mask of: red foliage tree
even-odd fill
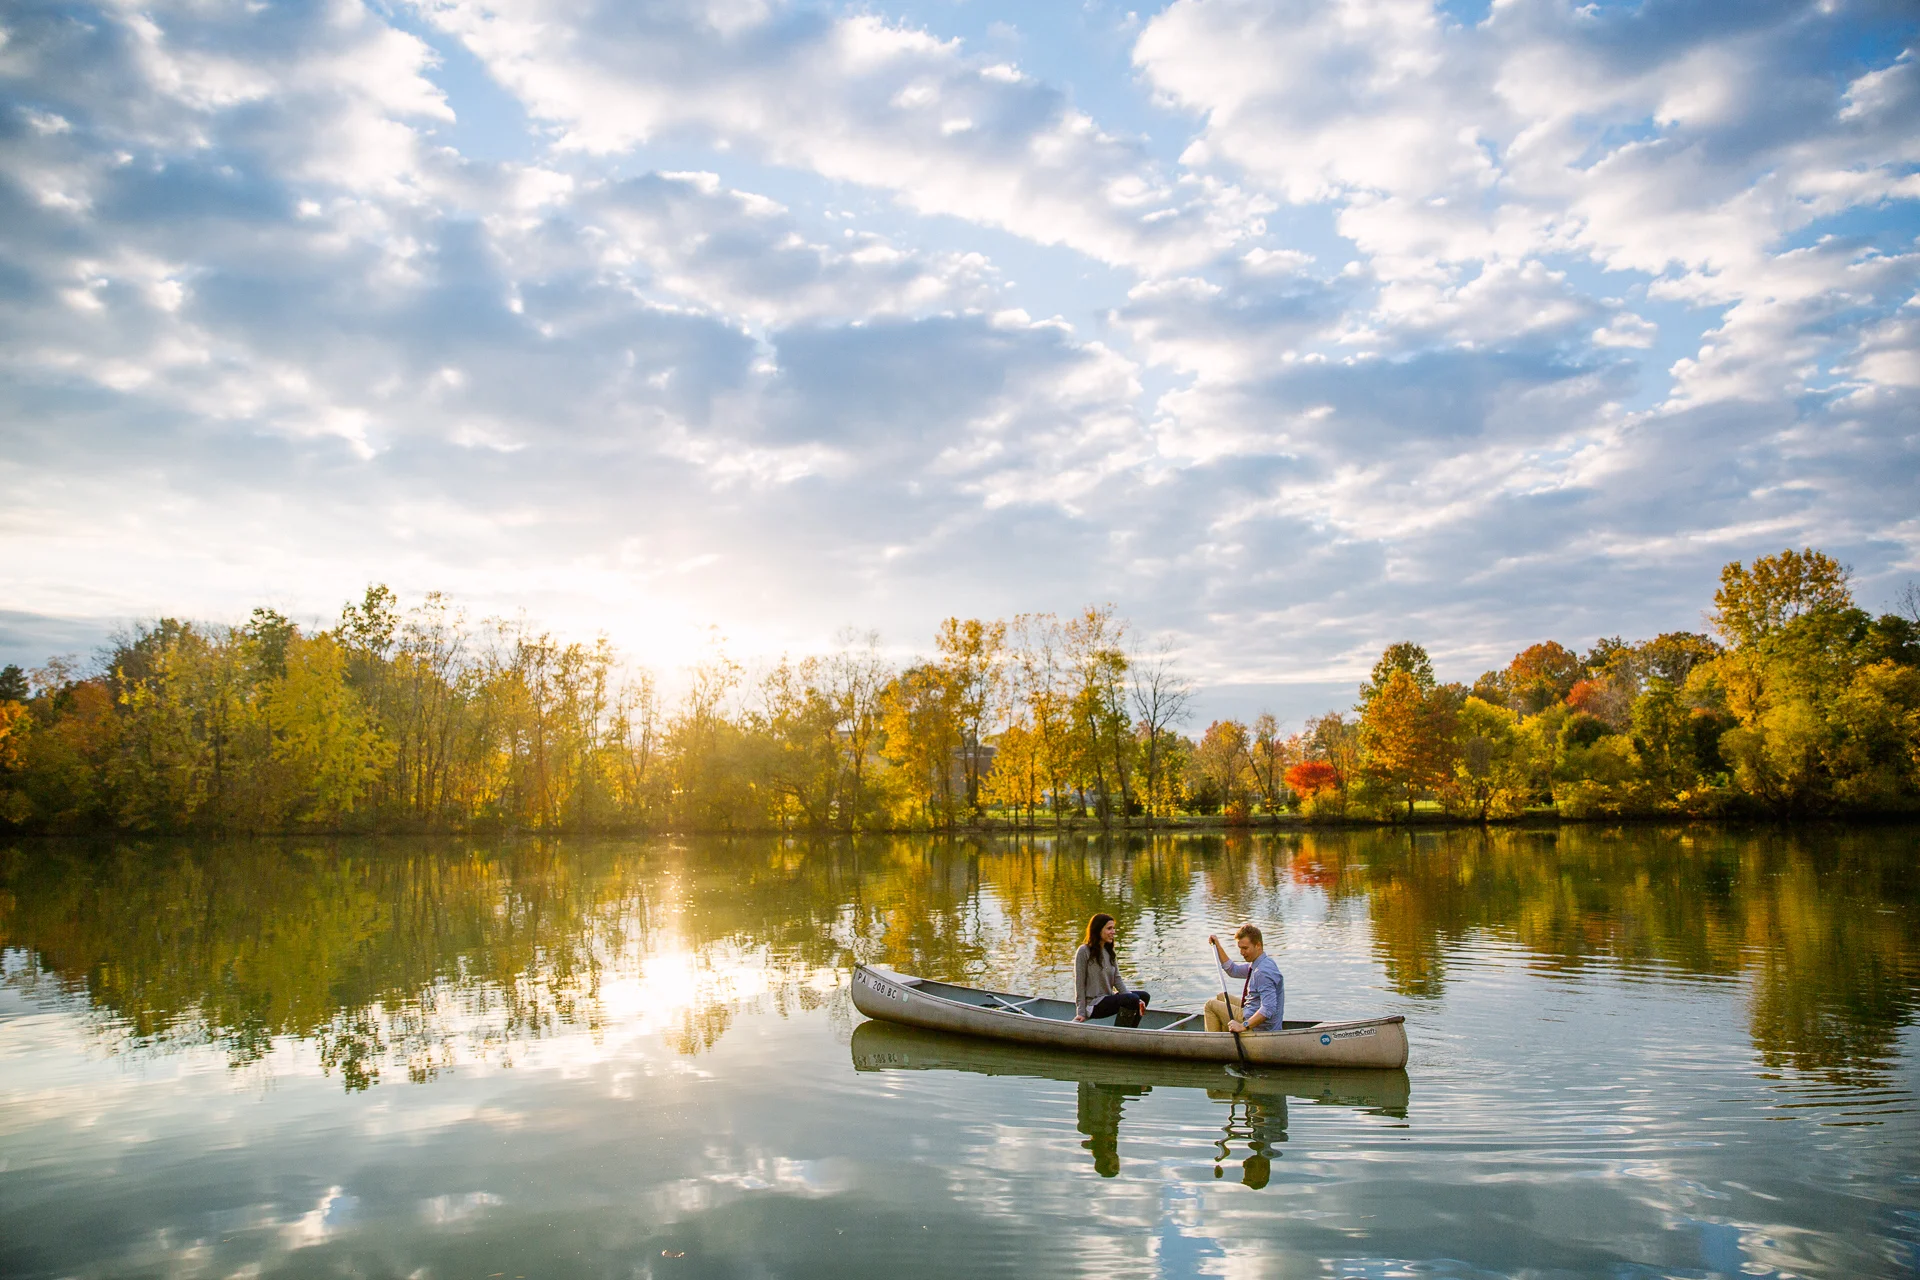
[[[1296,793],[1304,797],[1335,788],[1339,785],[1339,774],[1333,765],[1324,761],[1309,760],[1294,765],[1287,770],[1284,781]]]

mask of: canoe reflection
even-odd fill
[[[852,1039],[852,1063],[857,1071],[943,1070],[1074,1082],[1077,1086],[1077,1127],[1101,1177],[1114,1177],[1119,1171],[1118,1138],[1125,1103],[1160,1089],[1196,1088],[1227,1107],[1227,1118],[1214,1145],[1215,1178],[1226,1177],[1224,1165],[1238,1146],[1248,1153],[1241,1167],[1241,1181],[1254,1189],[1267,1185],[1278,1146],[1287,1140],[1288,1099],[1362,1109],[1366,1113],[1405,1118],[1411,1089],[1405,1070],[1278,1068],[1242,1069],[1215,1064],[1100,1056],[1043,1050],[869,1020],[855,1028]]]

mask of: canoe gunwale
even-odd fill
[[[1403,1015],[1321,1022],[1267,1032],[1230,1033],[1166,1028],[1123,1028],[1099,1022],[1073,1022],[1008,1007],[992,1007],[956,1000],[927,989],[928,980],[866,965],[856,965],[851,985],[854,1006],[868,1017],[902,1024],[1040,1046],[1151,1057],[1228,1062],[1243,1059],[1257,1065],[1301,1065],[1403,1068],[1408,1057]],[[941,983],[997,1000],[1035,1002],[1039,998]]]

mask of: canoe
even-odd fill
[[[1409,1053],[1402,1015],[1346,1021],[1285,1021],[1279,1030],[1242,1033],[1207,1032],[1201,1014],[1151,1008],[1137,1028],[1118,1027],[1112,1017],[1075,1023],[1072,1002],[946,984],[863,964],[855,967],[851,989],[854,1006],[864,1015],[883,1021],[1055,1049],[1261,1066],[1404,1068]]]
[[[1297,1099],[1311,1104],[1355,1108],[1371,1113],[1404,1119],[1410,1102],[1410,1080],[1404,1069],[1333,1067],[1281,1067],[1246,1070],[1230,1064],[1082,1053],[935,1032],[874,1019],[855,1027],[851,1041],[852,1064],[857,1072],[952,1071],[988,1076],[1047,1080],[1141,1093],[1157,1089],[1196,1089],[1216,1100]]]

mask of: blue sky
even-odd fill
[[[1535,641],[1693,629],[1724,561],[1816,544],[1853,565],[1862,603],[1881,608],[1920,568],[1920,31],[1905,3],[1183,0],[1168,4],[641,2],[34,4],[0,11],[0,659],[35,664],[130,619],[165,613],[232,621],[260,602],[322,620],[371,581],[448,594],[475,617],[517,612],[671,669],[720,636],[743,659],[822,649],[852,624],[909,653],[949,614],[1003,616],[1111,600],[1147,642],[1170,638],[1218,708],[1299,716],[1339,700],[1386,642],[1416,638],[1462,679]]]

